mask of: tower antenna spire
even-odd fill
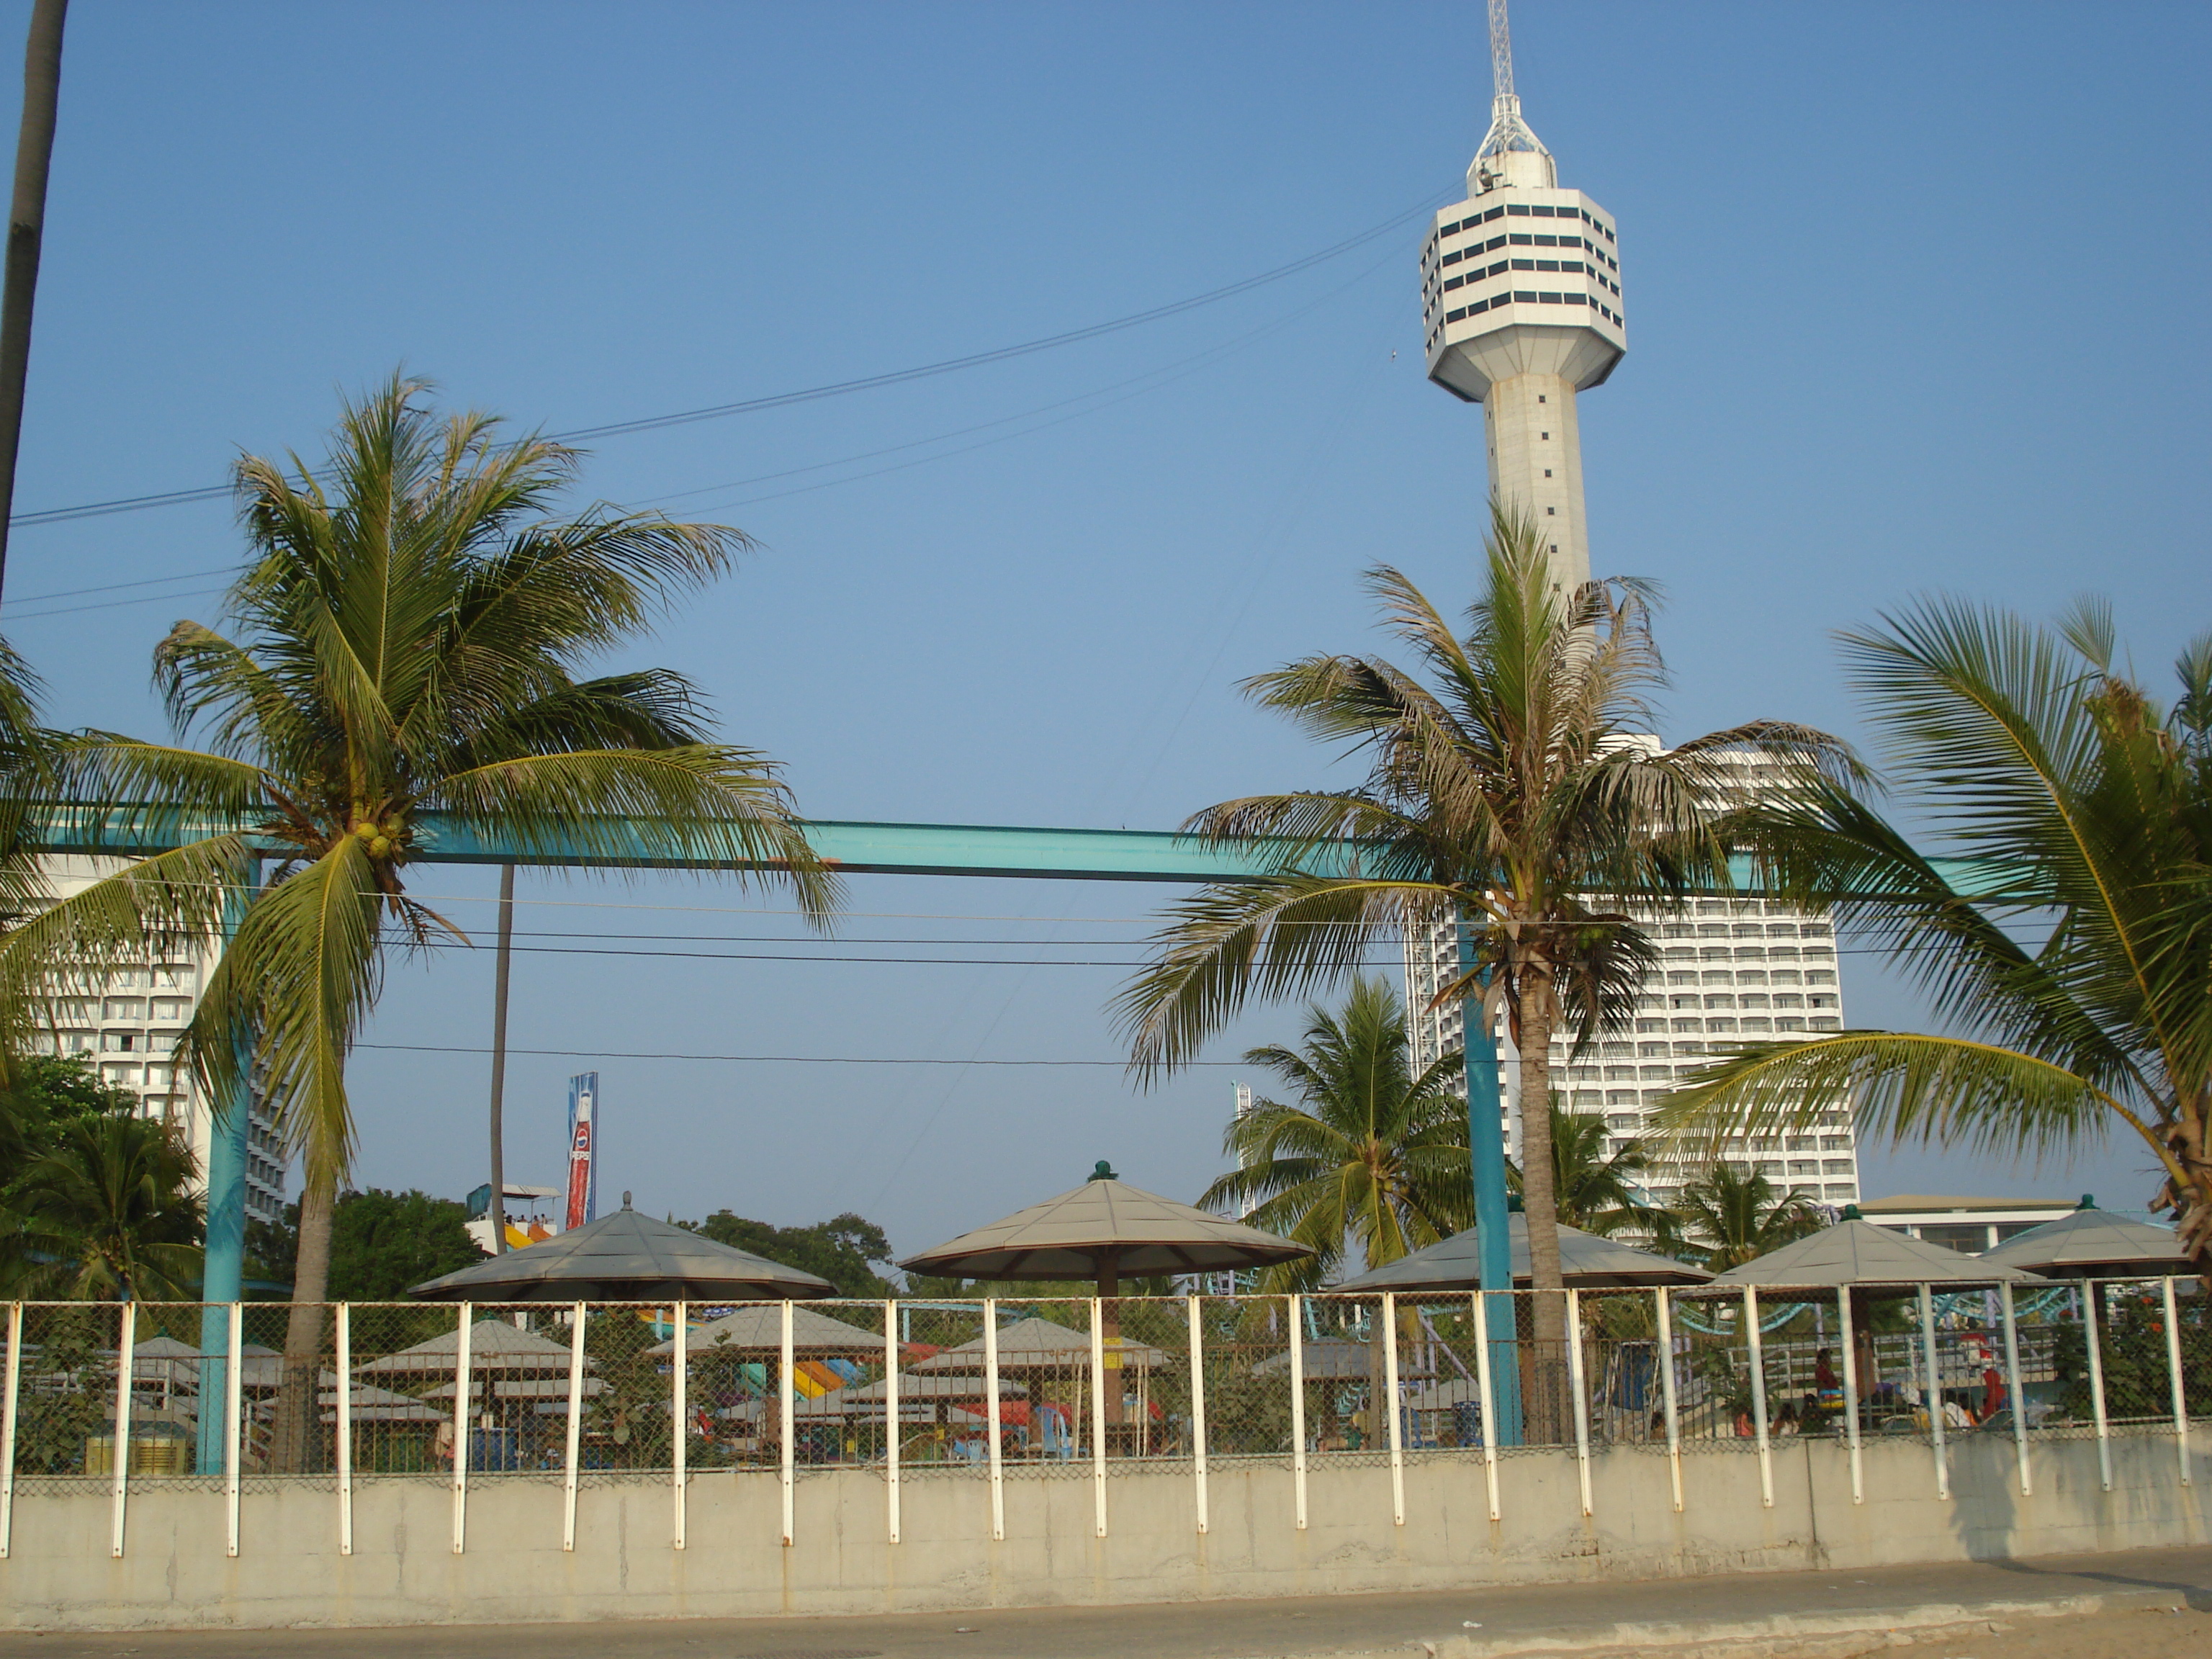
[[[1524,121],[1514,86],[1507,0],[1487,0],[1493,87],[1492,119],[1468,173],[1468,187],[1470,198],[1503,185],[1555,189],[1558,177],[1553,158]]]

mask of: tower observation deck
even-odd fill
[[[1626,349],[1613,217],[1581,191],[1560,188],[1553,158],[1525,124],[1513,88],[1504,0],[1491,0],[1494,93],[1492,122],[1467,173],[1468,199],[1438,212],[1420,254],[1427,373],[1433,381],[1485,410],[1489,488],[1505,504],[1533,517],[1551,550],[1555,582],[1571,591],[1590,574],[1576,400],[1578,392],[1603,383]]]

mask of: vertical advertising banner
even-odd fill
[[[598,1122],[596,1107],[600,1079],[596,1072],[572,1076],[568,1086],[568,1154],[564,1229],[572,1231],[596,1218],[596,1199]]]

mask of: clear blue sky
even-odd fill
[[[72,12],[18,508],[33,510],[217,482],[240,450],[317,449],[337,395],[405,363],[469,402],[558,430],[823,384],[1052,334],[1234,283],[1449,198],[1485,123],[1489,88],[1479,6],[193,5],[81,0]],[[1563,173],[1618,216],[1632,352],[1582,409],[1595,565],[1666,584],[1673,737],[1761,714],[1856,729],[1828,633],[1930,587],[2049,611],[2083,586],[2109,592],[2147,672],[2208,620],[2205,283],[2212,14],[2200,5],[1611,5],[1522,0],[1515,19],[1524,106]],[[1355,573],[1388,558],[1455,601],[1468,592],[1481,520],[1480,414],[1424,382],[1413,225],[1303,274],[1138,331],[951,377],[600,444],[590,492],[741,525],[763,544],[739,575],[670,622],[649,654],[698,676],[738,738],[777,754],[816,816],[1165,827],[1216,798],[1325,776],[1320,757],[1239,703],[1233,681],[1297,653],[1372,645]],[[1101,1156],[1143,1184],[1189,1197],[1217,1170],[1232,1068],[1134,1092],[1115,1070],[750,1066],[605,1059],[606,1191],[684,1215],[725,1206],[784,1223],[860,1208],[909,1249],[1073,1183]],[[521,1048],[989,1059],[1110,1059],[1113,968],[891,966],[535,954],[520,958],[514,1039]],[[10,553],[7,632],[50,678],[55,720],[155,731],[149,650],[240,553],[220,502],[20,532]],[[1122,961],[1158,889],[871,878],[854,885],[854,939],[1060,940],[1059,956]],[[355,1064],[364,1182],[459,1194],[482,1178],[483,1059],[367,1048]],[[717,884],[525,879],[530,931],[790,936],[773,896]],[[1869,1191],[2036,1188],[2140,1203],[2142,1156],[2122,1147],[2037,1172],[1872,1152]],[[483,954],[397,971],[373,1043],[482,1045],[490,978]],[[568,1058],[521,1056],[510,1073],[511,1175],[553,1180]],[[1911,1001],[1851,957],[1846,1004],[1858,1022],[1909,1021]],[[419,879],[471,926],[489,921],[481,876],[429,869]],[[1211,1056],[1294,1033],[1295,1010],[1255,1014]],[[0,40],[20,41],[28,5],[10,0]],[[857,944],[848,954],[990,954]]]

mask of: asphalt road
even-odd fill
[[[2030,1659],[2036,1656],[2208,1654],[2212,1644],[2212,1547],[1976,1564],[1467,1589],[1463,1591],[1101,1608],[1024,1609],[865,1617],[409,1627],[373,1630],[192,1631],[0,1635],[0,1654],[86,1659],[1297,1659],[1327,1655],[1487,1649],[1619,1647],[1618,1625],[1677,1626],[1637,1635],[1634,1646],[1731,1632],[1776,1617],[1818,1618],[1879,1632],[1890,1623],[1932,1627],[1931,1607],[1951,1607],[2009,1626],[1979,1648],[1948,1645],[1943,1659]],[[2106,1599],[2097,1620],[2037,1620],[2031,1609],[2090,1595]]]

